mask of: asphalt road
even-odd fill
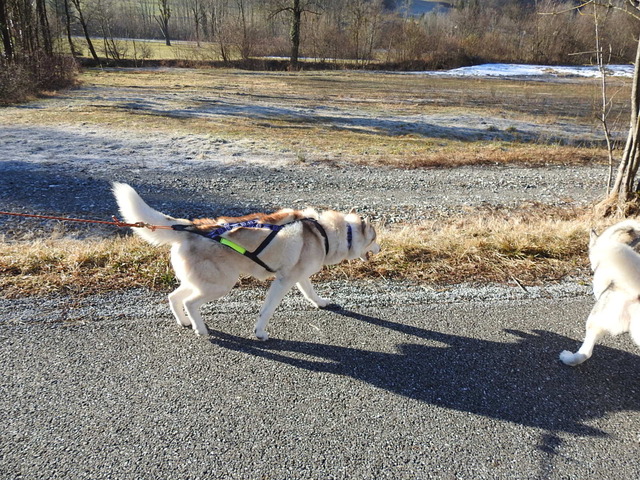
[[[163,295],[138,290],[83,299],[61,297],[46,299],[0,300],[0,415],[0,478],[5,479],[450,479],[582,479],[639,478],[640,356],[627,336],[608,338],[584,365],[571,369],[556,360],[561,349],[576,349],[583,334],[583,322],[594,301],[587,295],[523,295],[515,299],[500,293],[468,300],[446,291],[420,295],[420,288],[381,282],[319,286],[322,295],[337,293],[342,306],[320,311],[309,308],[297,292],[289,295],[272,320],[269,342],[260,342],[250,337],[263,290],[234,290],[230,296],[204,310],[211,337],[201,338],[174,323]]]

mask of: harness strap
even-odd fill
[[[265,241],[272,239],[274,234],[278,233],[273,231],[268,238],[264,241],[261,244],[256,250],[252,252],[248,251],[241,246],[225,238],[221,237],[215,237],[211,239],[217,242],[230,248],[253,261],[269,272],[271,273],[275,273],[275,270],[271,268],[267,265],[258,257],[257,252],[261,251],[269,242]]]
[[[263,262],[258,256],[271,242],[282,228],[287,225],[263,224],[255,220],[229,224],[222,226],[210,232],[203,232],[194,227],[194,225],[172,225],[171,228],[177,231],[184,231],[197,234],[217,242],[230,248],[240,254],[252,260],[270,273],[275,273],[275,271]],[[270,233],[260,244],[254,251],[249,251],[240,245],[221,235],[237,228],[256,228],[271,229]],[[310,218],[304,218],[299,221],[310,222],[319,232],[324,239],[325,255],[329,253],[329,243],[327,234],[325,230],[317,220]]]
[[[276,232],[282,229],[284,225],[266,224],[261,223],[256,220],[250,220],[242,222],[225,224],[216,229],[206,233],[202,233],[202,235],[212,238],[220,236],[228,232],[237,228],[250,228],[269,229]]]
[[[329,243],[328,236],[325,229],[324,228],[316,219],[310,218],[304,218],[300,221],[306,222],[310,222],[319,232],[324,239],[325,253],[325,255],[328,255],[329,251]]]

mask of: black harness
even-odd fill
[[[193,225],[171,225],[173,230],[190,232],[210,239],[228,247],[240,254],[252,260],[270,273],[275,273],[275,271],[263,262],[258,256],[271,242],[279,232],[285,227],[297,221],[305,222],[315,227],[324,239],[325,255],[329,254],[329,242],[327,234],[324,228],[316,219],[310,218],[304,218],[299,220],[281,225],[269,224],[263,224],[256,220],[235,223],[225,224],[218,228],[208,232],[199,230]],[[245,228],[268,229],[272,231],[269,234],[254,251],[249,251],[240,245],[222,236],[226,233],[237,228]]]

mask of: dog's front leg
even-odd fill
[[[269,289],[258,319],[255,326],[254,332],[257,338],[264,341],[268,339],[268,333],[265,331],[270,318],[286,294],[293,286],[296,282],[283,278],[276,278],[272,283]]]
[[[316,293],[312,284],[309,278],[305,278],[304,280],[300,280],[297,284],[298,288],[303,294],[306,299],[316,307],[320,308],[325,307],[329,304],[329,300],[321,297]]]

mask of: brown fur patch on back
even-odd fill
[[[225,224],[239,223],[247,221],[256,220],[262,223],[269,224],[281,225],[305,218],[303,212],[299,210],[287,209],[283,209],[272,213],[255,213],[237,217],[222,216],[214,219],[208,218],[195,219],[192,221],[194,225],[199,230],[207,232],[212,230]]]

